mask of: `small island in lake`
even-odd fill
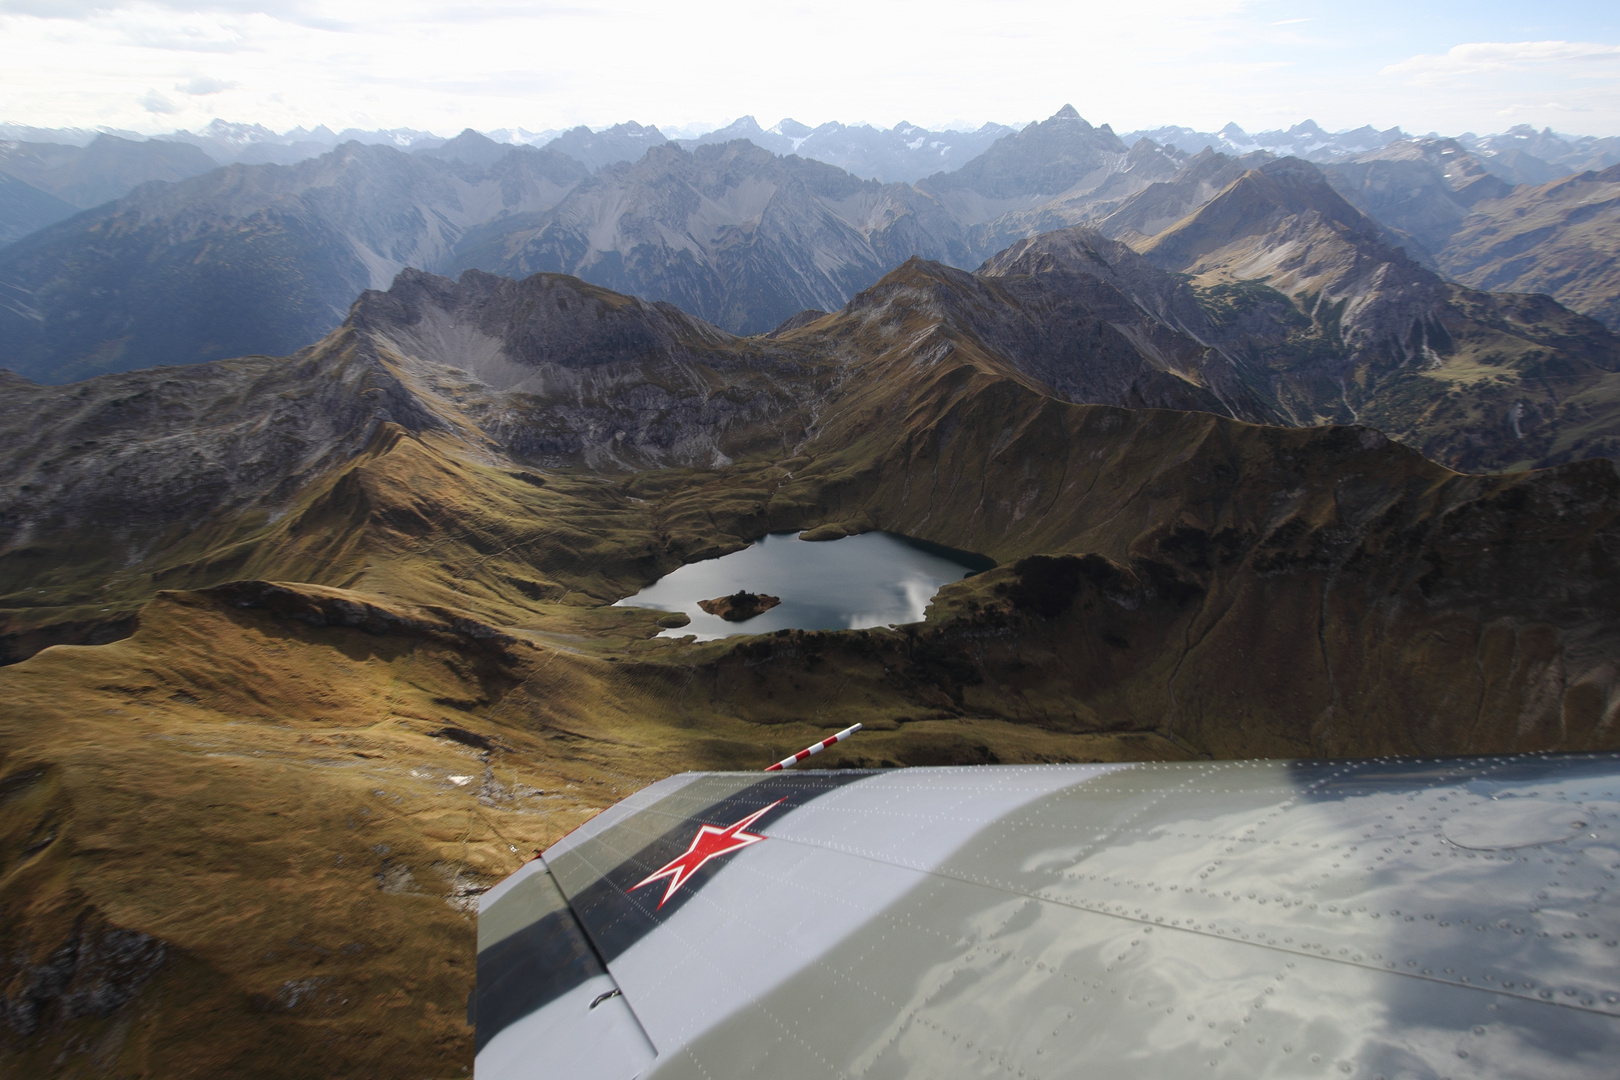
[[[730,596],[699,601],[698,606],[704,611],[731,622],[740,622],[748,620],[781,603],[780,597],[751,593],[744,590],[740,590]]]

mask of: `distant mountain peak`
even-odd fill
[[[933,192],[968,189],[993,199],[1023,198],[1038,194],[1056,195],[1066,191],[1088,176],[1098,175],[1127,155],[1129,148],[1107,127],[1095,128],[1078,115],[1072,105],[1066,105],[1051,117],[998,139],[981,154],[954,172],[935,173],[922,183]]]
[[[615,124],[600,134],[653,139],[660,143],[666,141],[663,135],[655,125],[642,125],[634,121],[628,121]]]
[[[632,120],[595,132],[583,125],[570,129],[544,146],[578,160],[594,170],[617,162],[638,160],[652,147],[662,145],[668,141],[655,125],[644,126]]]
[[[454,138],[434,147],[415,151],[418,155],[447,160],[455,160],[479,166],[488,166],[511,152],[513,148],[508,144],[500,143],[471,128],[466,128]]]

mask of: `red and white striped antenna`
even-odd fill
[[[857,723],[832,736],[810,746],[794,755],[768,767],[765,771],[780,771],[812,756],[833,745],[846,739],[861,729],[863,724]]]

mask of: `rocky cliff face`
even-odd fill
[[[882,275],[897,255],[959,259],[966,253],[956,226],[934,201],[906,186],[858,180],[829,166],[796,158],[779,158],[745,141],[699,147],[690,153],[673,146],[658,148],[633,165],[614,166],[581,185],[550,212],[533,219],[496,223],[462,246],[451,266],[485,266],[518,276],[541,271],[569,273],[610,288],[673,303],[733,332],[761,333],[806,307],[833,308]]]

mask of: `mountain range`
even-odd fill
[[[1587,198],[1571,208],[1579,223],[1549,206],[1543,227],[1509,229],[1511,240],[1486,242],[1502,230],[1490,221],[1493,212],[1524,216],[1529,204],[1565,200],[1570,189],[1523,194],[1518,205],[1498,204],[1527,175],[1540,187],[1574,166],[1620,161],[1612,140],[1582,139],[1520,129],[1492,137],[1411,138],[1396,129],[1327,133],[1311,122],[1253,137],[1231,125],[1207,139],[1187,128],[1116,136],[1106,125],[1094,129],[1067,106],[1052,118],[1019,131],[988,125],[975,133],[933,132],[903,124],[888,130],[828,123],[813,129],[786,119],[767,131],[750,118],[677,145],[692,151],[742,137],[780,156],[806,157],[891,181],[909,180],[948,211],[908,254],[944,257],[968,268],[1023,236],[1084,223],[1134,244],[1194,210],[1236,175],[1231,162],[1257,163],[1283,151],[1313,160],[1356,207],[1393,231],[1410,256],[1476,286],[1489,280],[1545,290],[1586,313],[1613,320],[1603,294],[1602,271],[1573,262],[1589,253],[1600,262],[1614,252],[1612,217]],[[499,132],[503,142],[469,131],[452,141],[409,130],[370,132],[295,131],[281,137],[261,128],[216,122],[203,132],[142,141],[68,130],[60,137],[84,144],[0,143],[0,171],[39,193],[10,184],[0,203],[0,246],[70,215],[49,197],[85,209],[126,194],[143,181],[184,179],[208,169],[209,159],[253,161],[253,147],[286,150],[276,161],[296,161],[334,146],[340,138],[488,168],[517,141],[541,143],[592,171],[641,160],[648,149],[669,143],[658,129],[628,122],[597,132],[581,127],[565,132]],[[741,314],[731,301],[729,311],[712,305],[694,310],[733,329],[758,329],[771,323],[780,306]],[[897,252],[878,244],[872,264],[848,264],[847,253],[817,257],[847,263],[832,276],[880,272]],[[478,258],[431,265],[435,271],[470,265],[517,273],[525,263],[479,262],[515,241],[481,247]],[[662,272],[642,269],[599,279],[615,288],[644,289]],[[1104,220],[1143,188],[1168,182],[1189,167],[1197,176],[1138,200],[1115,220]],[[825,291],[785,282],[769,292],[826,307]],[[623,238],[580,257],[603,267],[624,250]],[[672,286],[661,298],[692,304],[692,290]],[[675,246],[701,252],[709,242],[697,236]],[[349,298],[335,290],[326,303],[339,313]],[[556,270],[584,265],[561,259],[534,267]],[[256,346],[269,352],[286,346],[287,334]],[[39,137],[50,132],[12,127],[7,133]],[[869,235],[875,226],[851,219],[854,229]],[[1510,258],[1512,273],[1486,266]],[[1594,271],[1600,280],[1588,285],[1577,279]],[[25,295],[42,283],[19,281]],[[1186,144],[1210,146],[1189,157]],[[671,281],[691,276],[676,269]]]
[[[452,275],[475,269],[515,278],[555,272],[682,309],[730,333],[763,334],[802,311],[837,311],[892,267],[914,257],[993,274],[1035,237],[1078,227],[1096,231],[1082,245],[1112,267],[1147,262],[1183,279],[1159,278],[1140,348],[1153,357],[1161,332],[1178,336],[1174,352],[1222,358],[1199,375],[1231,415],[1271,423],[1367,422],[1456,468],[1510,468],[1616,451],[1615,340],[1601,324],[1548,300],[1490,294],[1476,287],[1544,288],[1596,316],[1614,318],[1611,257],[1620,235],[1609,174],[1585,174],[1539,187],[1509,187],[1455,140],[1400,140],[1327,166],[1267,155],[1181,154],[1143,140],[1132,146],[1069,109],[998,140],[961,168],[907,184],[861,180],[839,168],[735,140],[692,148],[661,140],[637,158],[591,169],[559,150],[504,146],[473,131],[414,152],[356,143],[294,166],[238,165],[140,191],[28,236],[0,252],[0,358],[28,378],[57,383],[103,372],[256,353],[287,354],[339,324],[361,290],[386,288],[406,266]],[[659,138],[655,130],[626,125],[602,134],[579,129],[575,148]]]

